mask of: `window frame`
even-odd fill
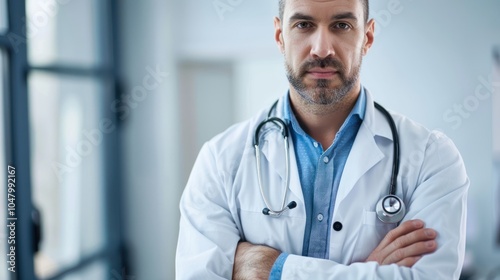
[[[0,34],[0,49],[4,49],[8,63],[6,102],[4,119],[5,123],[5,129],[6,163],[16,167],[16,216],[17,220],[16,233],[16,273],[9,273],[11,279],[37,279],[34,268],[34,226],[32,222],[32,214],[33,210],[30,162],[30,143],[28,93],[28,75],[34,71],[48,72],[57,75],[70,75],[80,77],[89,77],[112,85],[111,89],[105,91],[102,97],[102,104],[109,104],[120,96],[119,58],[117,20],[117,0],[97,1],[101,5],[99,15],[101,31],[97,36],[100,51],[99,56],[101,63],[94,67],[86,67],[78,65],[30,65],[27,53],[27,40],[21,34],[25,34],[23,30],[25,23],[21,20],[26,18],[26,0],[7,0],[8,27],[4,34]],[[105,210],[105,247],[98,251],[82,257],[80,261],[74,265],[63,269],[47,279],[54,280],[63,278],[83,270],[96,262],[100,261],[105,263],[111,276],[112,271],[122,272],[128,270],[125,252],[126,252],[123,235],[123,222],[121,218],[122,200],[120,186],[122,186],[121,177],[121,129],[120,120],[117,115],[109,110],[104,110],[104,116],[112,120],[118,128],[103,137],[103,143],[105,153],[103,159],[104,173],[104,202],[107,206]],[[15,38],[24,38],[24,43],[14,42]]]

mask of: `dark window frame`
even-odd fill
[[[105,91],[102,97],[102,104],[109,104],[120,96],[119,58],[117,20],[117,0],[97,1],[102,5],[99,14],[102,32],[98,36],[101,64],[95,67],[84,67],[77,65],[30,65],[28,59],[25,33],[22,19],[26,17],[26,5],[25,0],[7,0],[8,15],[8,28],[0,37],[0,49],[5,51],[8,64],[7,81],[8,85],[5,100],[6,107],[4,119],[5,123],[6,147],[6,163],[16,167],[16,215],[17,219],[16,234],[16,273],[9,273],[11,279],[27,280],[36,279],[33,260],[35,244],[34,227],[32,220],[33,205],[32,200],[30,161],[30,144],[28,94],[28,77],[31,72],[49,72],[56,75],[70,75],[78,77],[88,77],[112,85],[110,89]],[[104,181],[104,202],[107,206],[105,210],[105,248],[83,257],[79,262],[58,272],[47,280],[62,279],[64,276],[79,272],[98,261],[104,262],[111,276],[113,271],[120,273],[127,270],[123,232],[123,221],[121,215],[121,168],[120,164],[121,148],[121,127],[118,116],[109,110],[103,110],[105,117],[109,118],[116,124],[118,129],[104,137],[104,170],[103,174],[107,174]],[[15,39],[25,39],[24,43],[16,43]]]

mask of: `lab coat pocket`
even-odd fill
[[[394,228],[396,224],[387,224],[380,221],[377,217],[376,212],[367,210],[364,210],[362,224],[359,231],[356,241],[351,261],[351,263],[358,262],[364,262],[370,254],[379,244],[388,232]]]
[[[305,223],[305,218],[294,216],[290,213],[286,213],[278,218],[264,215],[261,211],[257,212],[256,211],[240,210],[242,230],[245,240],[254,244],[263,244],[280,250],[284,252],[295,254],[300,254],[301,250],[303,235],[303,230]]]

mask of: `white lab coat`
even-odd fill
[[[441,133],[428,130],[403,116],[391,112],[399,132],[401,151],[401,158],[397,194],[406,202],[407,212],[404,220],[423,219],[427,226],[436,230],[438,247],[437,251],[422,258],[411,269],[394,265],[381,266],[374,262],[362,263],[383,238],[396,225],[382,223],[376,218],[375,208],[377,201],[388,192],[393,160],[393,146],[391,130],[385,117],[374,107],[371,95],[367,91],[367,104],[365,118],[359,130],[345,166],[338,191],[331,226],[337,221],[344,225],[340,231],[332,230],[330,236],[329,260],[301,257],[306,215],[293,146],[293,141],[289,139],[291,164],[290,183],[287,201],[297,201],[297,207],[276,218],[263,215],[262,210],[265,206],[258,186],[253,140],[255,128],[266,117],[268,110],[263,110],[253,119],[233,126],[204,145],[194,166],[180,203],[181,218],[176,260],[176,279],[231,279],[235,250],[240,239],[256,244],[264,244],[290,254],[284,264],[282,279],[459,279],[465,248],[466,199],[469,182],[461,156],[450,139]],[[264,189],[273,209],[281,207],[283,179],[286,175],[282,136],[275,131],[266,134],[262,143],[262,167]],[[282,116],[283,104],[282,98],[278,104],[277,116]]]

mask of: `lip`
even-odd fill
[[[331,78],[338,74],[338,71],[334,70],[336,69],[328,68],[313,68],[306,72],[306,73],[317,79],[326,79]]]

